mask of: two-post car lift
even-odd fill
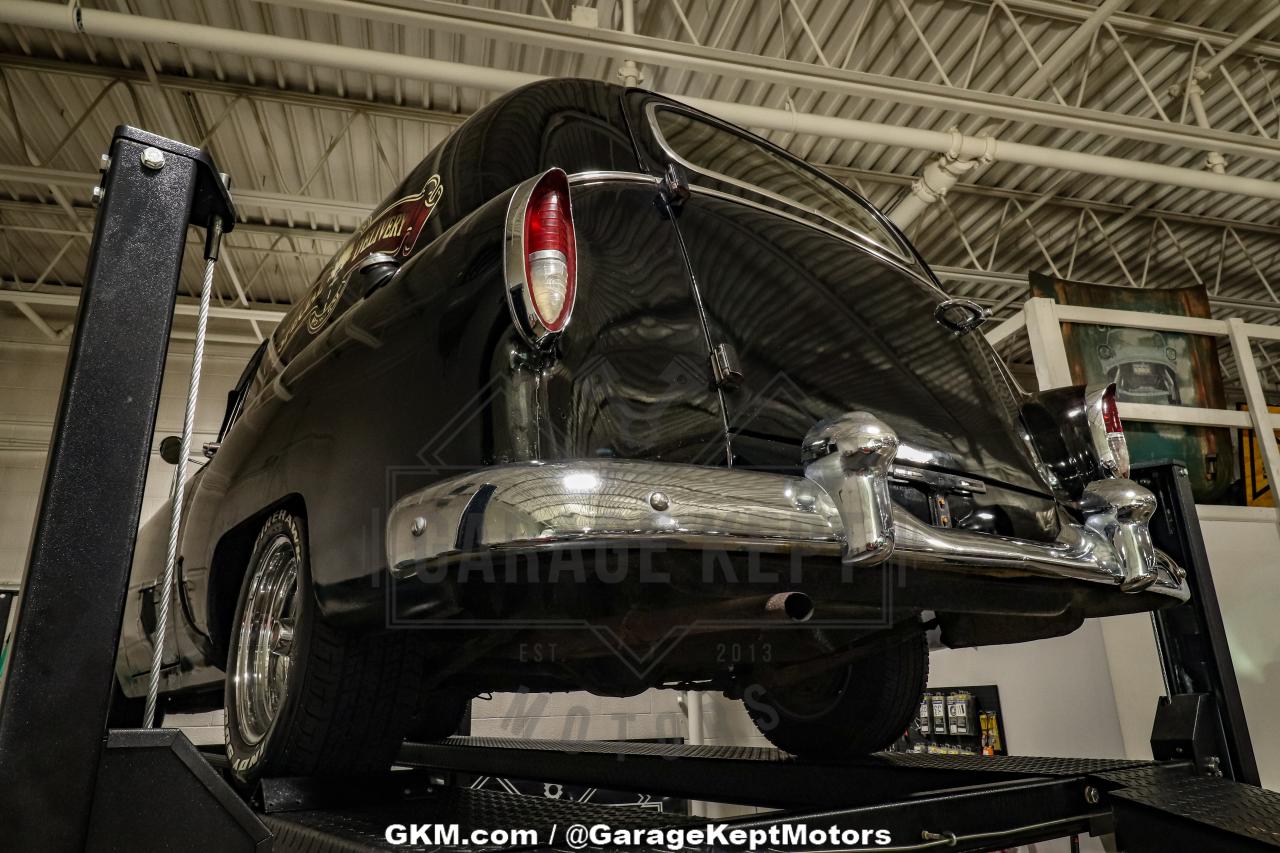
[[[1115,832],[1124,851],[1280,848],[1280,795],[1261,789],[1184,470],[1174,464],[1151,466],[1138,474],[1162,501],[1152,535],[1188,571],[1193,603],[1156,616],[1160,654],[1171,696],[1159,706],[1151,744],[1157,761],[885,754],[847,762],[803,762],[772,749],[471,738],[403,746],[400,767],[374,779],[267,779],[246,799],[229,786],[219,752],[198,750],[177,730],[107,730],[113,669],[187,225],[233,227],[235,214],[224,179],[204,151],[124,126],[113,138],[96,229],[0,701],[0,835],[6,850],[25,851],[123,850],[310,851],[425,849],[420,845],[391,845],[389,825],[455,824],[464,838],[474,829],[538,829],[540,848],[582,849],[566,832],[573,824],[642,829],[695,826],[707,819],[476,789],[464,781],[477,775],[576,784],[769,809],[730,822],[741,829],[803,824],[889,830],[893,850],[985,850],[1076,834]]]

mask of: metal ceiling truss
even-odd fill
[[[1126,282],[1133,287],[1155,286],[1149,274],[1154,256],[1174,257],[1191,281],[1206,286],[1211,302],[1241,313],[1280,313],[1280,298],[1263,270],[1280,258],[1280,245],[1273,232],[1253,232],[1248,243],[1234,224],[1166,218],[1161,212],[1135,206],[1123,212],[1099,211],[1082,204],[1073,229],[1049,232],[1032,213],[1016,220],[1039,251],[1048,271],[1062,278],[1082,277],[1094,281]],[[988,221],[985,230],[964,226],[947,204],[944,215],[938,214],[926,223],[934,228],[951,227],[951,239],[935,239],[936,244],[952,243],[951,253],[933,258],[942,278],[981,284],[981,273],[993,273],[992,285],[1026,289],[1026,269],[1011,269],[1001,264],[1016,236],[1008,233],[1015,220],[1006,216]],[[1247,269],[1268,295],[1268,300],[1247,299],[1222,293],[1223,273],[1229,262],[1233,268]],[[1097,259],[1099,247],[1113,263],[1110,269],[1096,263],[1080,276],[1076,267],[1083,253]],[[1143,229],[1130,229],[1122,241],[1116,237],[1122,226],[1138,218],[1150,223]],[[1008,200],[1014,211],[1023,212],[1027,210],[1017,199]],[[1003,275],[1018,276],[1016,282],[999,278]]]
[[[900,0],[867,0],[838,14],[813,15],[818,5],[784,0],[764,3],[761,50],[781,57],[722,48],[742,0],[713,15],[710,5],[652,2],[643,31],[662,31],[661,9],[673,11],[664,37],[582,27],[555,19],[544,2],[541,17],[428,0],[365,2],[346,0],[286,0],[288,5],[401,24],[408,30],[430,28],[594,56],[636,58],[667,79],[702,77],[705,95],[722,79],[769,83],[792,109],[810,109],[824,97],[863,98],[959,113],[977,119],[1057,129],[1064,145],[1081,144],[1080,134],[1100,134],[1107,149],[1152,143],[1174,146],[1193,159],[1215,152],[1240,157],[1255,175],[1280,158],[1280,142],[1265,129],[1280,120],[1274,102],[1255,107],[1262,71],[1241,87],[1224,60],[1234,52],[1269,62],[1280,58],[1280,44],[1257,41],[1248,27],[1235,34],[1124,13],[1115,0],[1096,5],[1045,0],[947,0],[952,4],[986,7],[981,28],[941,50],[927,36],[932,8]],[[307,93],[290,91],[278,61],[274,80],[256,80],[250,67],[248,85],[165,74],[151,47],[131,45],[119,51],[125,70],[18,56],[0,57],[6,76],[6,125],[22,140],[11,78],[23,87],[23,71],[97,79],[103,86],[40,159],[26,148],[31,164],[0,164],[0,181],[29,188],[14,205],[64,213],[75,231],[31,283],[40,287],[88,227],[67,193],[96,184],[94,174],[52,167],[103,103],[124,104],[143,120],[147,118],[138,90],[147,87],[158,96],[155,120],[215,148],[228,133],[249,149],[242,125],[246,111],[266,142],[262,104],[336,112],[341,123],[323,151],[287,186],[284,164],[272,159],[273,186],[237,188],[244,237],[270,235],[273,242],[231,246],[244,260],[226,266],[237,303],[249,305],[254,287],[270,279],[268,263],[286,257],[298,263],[324,257],[327,251],[302,252],[298,241],[313,238],[331,247],[373,208],[369,203],[334,198],[329,164],[359,118],[363,120],[389,185],[400,177],[374,122],[377,118],[451,129],[466,116],[407,104],[398,85],[393,105],[374,101],[371,81],[361,99],[338,76],[338,97],[320,94],[314,71],[308,66]],[[1085,272],[1097,274],[1100,255],[1111,260],[1110,280],[1147,286],[1154,255],[1174,253],[1191,278],[1208,286],[1217,303],[1244,312],[1275,312],[1275,293],[1264,271],[1276,253],[1263,241],[1280,233],[1277,225],[1155,208],[1155,201],[1129,206],[1060,194],[1061,177],[1045,193],[960,183],[916,230],[947,228],[960,240],[932,240],[952,253],[930,254],[944,278],[1003,310],[1025,287],[1025,270],[999,269],[1018,247],[1033,247],[1049,271],[1068,277],[1076,273],[1085,239],[1094,244]],[[859,43],[887,8],[922,49],[922,81],[858,71]],[[973,88],[981,46],[1008,31],[1026,54],[1030,75],[1008,96]],[[1188,123],[1189,89],[1199,58],[1218,84],[1204,100],[1212,122]],[[826,165],[838,178],[884,190],[912,182],[906,176]],[[1224,271],[1247,269],[1272,301],[1250,300],[1223,291]],[[1043,51],[1029,32],[1061,20],[1083,25]],[[1085,108],[1089,100],[1124,85],[1133,91],[1122,112]],[[1126,43],[1134,37],[1160,43],[1165,56],[1144,68]],[[1074,228],[1063,229],[1043,220],[1075,210]],[[31,236],[22,226],[0,223],[6,237]],[[214,110],[206,116],[194,95],[216,98]],[[275,290],[291,297],[305,282],[276,284]],[[251,322],[258,337],[265,317],[233,315]],[[293,125],[282,145],[301,148]],[[187,75],[196,73],[184,48],[178,48]],[[1171,78],[1183,83],[1177,95],[1167,91]],[[277,158],[274,144],[265,144],[267,157]],[[214,52],[217,77],[225,76]],[[1121,228],[1136,219],[1142,228]]]
[[[877,99],[1004,120],[1184,147],[1225,150],[1249,157],[1280,160],[1280,143],[1247,134],[1182,125],[1174,129],[1169,122],[1137,115],[1042,102],[1025,95],[1013,97],[975,89],[964,89],[944,82],[934,83],[831,67],[804,37],[790,39],[791,48],[783,58],[712,47],[687,40],[686,30],[676,25],[665,38],[625,33],[603,27],[585,33],[583,26],[547,17],[462,5],[442,0],[280,0],[287,5],[412,27],[423,27],[610,58],[625,56],[660,69],[687,71],[734,79],[748,79],[794,90]],[[798,33],[814,32],[796,3],[781,4],[782,30],[789,12]],[[718,16],[708,7],[692,18],[709,35]],[[828,48],[839,49],[840,34],[832,21],[819,37]],[[942,55],[927,41],[918,23],[912,28],[925,52],[936,64]],[[968,54],[957,56],[953,73],[963,73]],[[1101,9],[1120,5],[1116,0],[1107,0]],[[794,45],[806,45],[805,51],[795,50]],[[1096,21],[1100,27],[1106,20],[1105,15]]]

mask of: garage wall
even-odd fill
[[[68,345],[52,342],[24,318],[8,315],[8,308],[0,308],[0,587],[17,587],[23,574],[42,483],[47,451],[64,375]],[[163,436],[181,433],[191,363],[191,344],[179,342],[172,345],[166,365],[141,518],[145,520],[166,502],[173,468],[162,461],[155,449]],[[193,447],[214,439],[221,422],[227,393],[234,386],[253,348],[219,344],[206,347]],[[221,713],[182,716],[173,723],[191,727],[192,739],[198,743],[221,743]],[[70,316],[50,322],[57,328],[70,321]]]
[[[1217,592],[1263,786],[1280,791],[1280,730],[1274,725],[1280,705],[1280,533],[1272,517],[1260,521],[1231,522],[1213,521],[1203,523],[1205,543],[1209,553]]]
[[[1151,760],[1150,737],[1158,699],[1166,693],[1156,647],[1154,630],[1150,614],[1132,614],[1100,620],[1123,742],[1123,751],[1116,756],[1141,760]]]
[[[18,321],[0,317],[0,584],[15,588],[20,581],[36,511],[50,431],[65,364],[66,346],[42,342],[38,331],[23,319],[30,332],[21,329]]]
[[[1080,629],[1066,636],[1026,643],[969,649],[945,649],[932,653],[930,661],[930,688],[993,684],[999,688],[1002,711],[1010,752],[1020,755],[1095,757],[1118,757],[1124,754],[1124,744],[1100,620],[1087,620]]]
[[[17,586],[21,580],[40,493],[48,445],[64,373],[68,346],[45,338],[26,318],[8,315],[8,308],[0,310],[0,586]],[[232,388],[253,349],[239,346],[209,345],[206,352],[193,448],[213,439],[220,424],[228,390]],[[153,449],[161,437],[181,432],[190,367],[190,343],[174,343],[166,366]],[[142,514],[144,520],[162,504],[167,496],[172,469],[153,450]]]

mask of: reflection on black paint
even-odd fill
[[[578,189],[574,196],[580,259],[578,293],[574,316],[561,342],[561,355],[547,373],[547,427],[556,443],[543,451],[546,458],[582,458],[602,455],[714,464],[723,459],[723,431],[718,399],[709,382],[708,351],[670,222],[660,217],[654,205],[655,189],[642,185],[605,185]]]
[[[937,289],[832,235],[772,213],[696,193],[678,222],[689,249],[715,339],[733,343],[743,362],[745,385],[726,398],[736,454],[751,466],[796,466],[799,438],[818,420],[858,408],[882,417],[921,458],[907,460],[980,474],[1029,489],[1045,489],[1016,430],[1018,400],[988,345],[977,335],[956,335],[933,321],[933,308],[942,297]]]

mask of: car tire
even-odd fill
[[[756,727],[774,746],[797,756],[850,758],[885,749],[903,735],[918,711],[920,699],[928,680],[928,646],[924,632],[912,632],[870,655],[841,666],[813,682],[770,689],[767,685],[755,685],[744,691],[743,702]]]
[[[241,786],[250,787],[262,776],[325,776],[370,774],[384,771],[391,765],[417,708],[423,671],[421,651],[404,632],[351,634],[326,623],[319,613],[311,579],[304,517],[283,509],[270,515],[255,542],[231,627],[225,691],[225,741],[232,775]]]

